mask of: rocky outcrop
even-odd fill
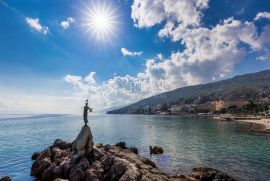
[[[231,177],[227,174],[218,170],[210,168],[204,167],[199,167],[197,168],[193,168],[192,171],[191,176],[199,180],[204,181],[236,181],[235,179]]]
[[[70,144],[58,139],[53,144],[53,145],[40,152],[33,153],[32,159],[36,160],[32,163],[31,171],[31,175],[42,181],[62,181],[66,180],[75,181],[118,181],[116,180],[125,181],[150,181],[154,180],[159,181],[169,181],[173,180],[182,181],[207,180],[208,178],[217,181],[221,178],[226,178],[219,181],[231,181],[227,175],[215,170],[193,170],[191,176],[179,175],[169,175],[163,172],[156,167],[155,163],[148,159],[138,155],[138,148],[127,148],[125,143],[121,142],[116,145],[104,145],[100,144],[94,145],[92,140],[92,136],[89,126],[84,126],[74,142]],[[212,174],[209,178],[208,174]]]
[[[31,170],[31,175],[36,177],[37,179],[44,180],[67,179],[71,181],[113,180],[131,181],[142,180],[146,181],[151,180],[191,180],[184,176],[170,176],[164,173],[157,168],[154,162],[146,158],[140,156],[134,153],[134,147],[132,151],[128,148],[121,148],[120,146],[106,145],[104,146],[101,144],[93,146],[93,148],[91,152],[80,157],[74,163],[72,160],[74,150],[73,149],[74,147],[62,141],[61,141],[64,146],[58,147],[58,145],[54,145],[42,151],[33,164]],[[58,143],[60,140],[56,140]]]

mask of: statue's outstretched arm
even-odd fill
[[[91,113],[93,109],[94,108],[88,108]]]

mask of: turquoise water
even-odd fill
[[[113,144],[120,141],[125,141],[130,146],[134,146],[139,148],[139,153],[154,160],[161,169],[169,173],[190,173],[191,168],[198,166],[207,166],[222,170],[226,172],[240,180],[258,180],[265,181],[270,179],[270,139],[266,140],[264,136],[249,134],[248,129],[249,125],[231,122],[225,122],[215,121],[205,118],[192,117],[166,116],[121,115],[90,115],[90,124],[94,137],[94,143],[104,143]],[[36,116],[30,115],[5,115],[0,118],[0,177],[7,175],[11,176],[16,181],[22,181],[33,180],[29,175],[32,162],[31,155],[34,151],[39,151],[52,144],[57,137],[69,142],[73,141],[80,130],[83,122],[80,116],[62,115],[40,115]],[[149,156],[148,151],[148,145],[155,145],[162,146],[166,152],[162,155],[158,156]]]

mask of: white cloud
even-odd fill
[[[34,18],[26,17],[25,19],[26,23],[30,26],[29,27],[35,30],[44,34],[47,34],[49,30],[50,29],[46,26],[42,26],[40,23],[38,18]]]
[[[96,72],[90,72],[88,76],[85,77],[85,81],[89,84],[87,85],[95,85],[96,83],[95,79],[94,78],[95,74],[96,76]]]
[[[74,18],[70,17],[65,20],[60,22],[60,26],[64,29],[67,29],[71,26],[69,25],[74,22]]]
[[[123,76],[116,76],[103,82],[97,83],[94,78],[95,73],[91,72],[89,75],[84,78],[80,76],[72,76],[68,75],[65,77],[65,81],[72,84],[74,88],[78,89],[74,96],[76,96],[81,99],[88,99],[90,103],[93,103],[97,109],[103,109],[114,106],[124,105],[153,95],[158,94],[165,91],[162,86],[159,82],[150,82],[148,78],[145,78],[139,75],[134,77],[129,75]]]
[[[125,48],[121,48],[121,52],[123,56],[138,56],[142,55],[143,52],[142,51],[136,52],[132,52],[128,50]]]
[[[131,16],[136,26],[140,28],[146,27],[150,27],[160,23],[164,21],[171,22],[175,22],[183,24],[185,27],[190,26],[198,26],[200,23],[202,15],[202,10],[208,7],[208,0],[180,0],[182,1],[176,0],[134,0],[132,7],[132,11]]]
[[[147,66],[145,74],[151,79],[159,79],[164,80],[164,84],[168,83],[169,89],[177,88],[182,86],[208,82],[212,80],[218,80],[223,79],[229,75],[233,70],[235,65],[244,59],[245,56],[251,52],[259,52],[264,46],[270,42],[270,29],[267,25],[261,34],[259,34],[253,22],[242,22],[238,20],[234,20],[233,18],[229,18],[211,28],[197,27],[199,28],[183,28],[181,25],[174,29],[168,28],[165,35],[175,41],[179,41],[184,45],[185,49],[181,52],[173,52],[170,57],[164,61],[160,62],[148,60]]]
[[[80,85],[82,79],[81,76],[77,76],[67,75],[65,77],[65,81],[66,81],[74,85]]]
[[[254,19],[256,21],[262,19],[266,19],[270,20],[270,12],[262,12],[258,13]]]

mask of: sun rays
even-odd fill
[[[83,11],[82,9],[83,15],[83,20],[82,25],[86,32],[88,36],[92,39],[103,42],[111,41],[116,35],[116,33],[118,30],[119,21],[118,17],[119,17],[116,11],[117,9],[112,7],[112,4],[107,1],[90,1],[90,4],[85,7]]]

